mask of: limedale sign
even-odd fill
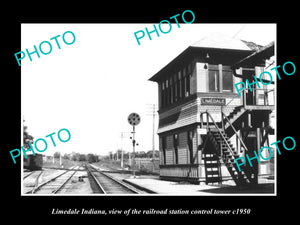
[[[224,106],[226,103],[225,98],[201,98],[201,105],[217,105]]]

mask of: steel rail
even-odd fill
[[[69,175],[69,179],[68,177],[65,182],[56,189],[53,191],[51,192],[55,194],[61,190],[65,185],[74,175],[77,171],[76,169],[74,172],[73,170],[73,172],[70,177]]]
[[[33,174],[35,171],[32,171],[30,172],[26,175],[23,177],[23,180]]]
[[[89,167],[89,166],[91,166],[86,164],[85,166],[87,170],[87,171],[93,179],[96,184],[97,184],[98,188],[100,191],[101,192],[104,194],[108,194],[106,192],[98,180],[93,173]]]
[[[39,190],[40,188],[53,181],[59,177],[63,175],[68,172],[69,172],[68,170],[62,173],[57,176],[54,176],[56,177],[50,179],[39,185],[34,187],[32,190],[27,192],[26,194],[29,194],[31,191],[31,194],[33,194]],[[38,179],[40,177],[37,177],[37,181]]]
[[[107,174],[106,174],[103,172],[99,170],[94,167],[93,167],[96,171],[97,172],[102,175],[104,176],[110,180],[116,183],[122,187],[122,188],[126,189],[131,192],[135,194],[141,194],[138,191],[133,189],[133,188],[126,184],[118,180]],[[88,165],[91,166],[92,168],[92,165]],[[102,189],[105,190],[105,188]],[[106,191],[105,191],[106,193],[108,192]]]
[[[139,192],[138,192],[126,184],[116,179],[109,175],[104,173],[104,172],[96,170],[99,172],[99,173],[107,177],[120,185],[124,187],[132,192],[136,194],[139,194]]]

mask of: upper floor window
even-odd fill
[[[193,64],[192,63],[187,66],[182,68],[172,75],[163,80],[159,85],[160,89],[160,100],[161,102],[159,106],[163,108],[167,106],[177,102],[182,99],[191,95],[191,87],[190,80],[191,80]]]
[[[209,88],[209,92],[218,92],[220,91],[219,78],[219,71],[217,70],[209,70],[208,77]]]
[[[223,70],[222,73],[222,79],[223,87],[223,91],[226,91],[233,92],[233,75],[231,70]]]
[[[208,91],[211,92],[233,92],[233,74],[229,66],[217,65],[209,65],[208,76]]]

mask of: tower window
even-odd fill
[[[217,70],[209,70],[208,76],[209,84],[209,92],[218,92],[220,91],[219,78],[219,71]]]
[[[232,71],[227,70],[223,70],[222,73],[222,79],[223,87],[223,91],[228,91],[233,92],[233,76]]]

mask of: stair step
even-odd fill
[[[211,156],[209,156],[205,155],[204,158],[206,161],[214,160],[218,160],[219,158],[219,157],[215,155]]]
[[[235,163],[235,160],[231,158],[232,159],[227,159],[227,162]]]
[[[206,175],[208,176],[209,175],[219,175],[219,171],[217,170],[214,170],[210,171],[206,171]]]
[[[210,167],[206,169],[209,171],[218,171],[218,168],[214,168]]]
[[[227,134],[224,133],[222,138],[222,135],[218,134],[220,133],[216,133],[214,134],[213,134],[215,138],[219,139],[223,139],[223,137],[227,140],[228,138]]]
[[[224,152],[223,153],[227,156],[231,156],[238,157],[239,156],[237,152],[234,150],[233,151],[233,155],[230,150],[226,149],[222,151]]]
[[[221,178],[219,177],[207,177],[206,179],[206,183],[220,182],[221,180]]]
[[[206,164],[213,164],[218,163],[218,159],[214,159],[210,160],[206,160]]]
[[[226,144],[222,144],[222,148],[228,148],[228,145]],[[232,144],[229,144],[230,148],[233,149],[234,148]]]
[[[207,162],[205,163],[208,163],[216,162],[220,159],[218,157],[214,158],[207,158],[203,159]]]
[[[206,167],[213,168],[218,168],[218,163],[206,163]]]

